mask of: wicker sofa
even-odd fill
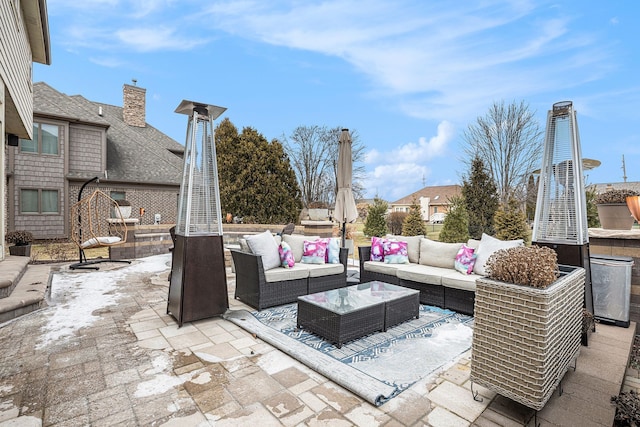
[[[359,246],[360,279],[362,283],[376,280],[419,290],[421,303],[449,309],[466,314],[473,314],[475,299],[476,280],[485,274],[484,265],[491,254],[497,250],[509,247],[523,245],[523,240],[501,241],[490,236],[483,235],[481,240],[470,239],[465,244],[475,250],[477,254],[476,266],[471,274],[465,274],[458,271],[454,268],[456,254],[464,243],[446,243],[438,242],[419,236],[387,236],[387,237],[407,242],[409,264],[391,264],[379,261],[371,261],[371,246]]]
[[[347,264],[348,248],[339,248],[339,264],[305,264],[301,259],[303,240],[314,240],[317,236],[284,235],[281,239],[290,245],[295,258],[295,264],[292,268],[277,267],[265,270],[261,256],[250,252],[247,248],[243,250],[231,250],[236,275],[235,298],[259,310],[271,307],[295,302],[298,296],[339,288],[347,286]]]

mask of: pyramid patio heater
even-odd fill
[[[582,267],[586,270],[585,289],[585,306],[589,311],[593,312],[590,272],[590,262],[585,190],[583,176],[583,166],[576,114],[571,101],[557,102],[548,113],[543,159],[539,180],[532,244],[553,248],[557,254],[559,264]]]
[[[175,229],[174,248],[172,254],[172,265],[167,312],[176,318],[179,324],[222,314],[229,308],[224,257],[222,221],[214,133],[214,120],[224,112],[226,108],[183,100],[174,112],[189,115],[186,138],[183,175],[178,204],[178,216]]]

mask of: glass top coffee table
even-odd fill
[[[419,291],[377,281],[331,290],[298,297],[298,304],[297,325],[324,338],[340,347],[344,343],[377,331],[384,331],[388,328],[410,319],[419,317]]]

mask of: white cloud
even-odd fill
[[[163,50],[189,50],[197,46],[208,43],[208,39],[184,37],[178,34],[174,28],[164,27],[142,28],[120,29],[115,33],[118,40],[123,44],[132,47],[135,51],[145,52]]]
[[[98,65],[109,68],[117,68],[121,67],[127,63],[120,59],[111,57],[90,57],[89,61]]]
[[[390,158],[396,159],[401,162],[422,162],[431,160],[435,157],[443,154],[448,144],[452,139],[455,133],[453,126],[448,121],[443,121],[438,126],[438,130],[437,135],[428,140],[424,137],[420,137],[417,143],[409,143],[402,146],[392,152]]]
[[[365,162],[372,171],[367,175],[364,187],[368,190],[370,196],[377,194],[383,195],[391,201],[401,198],[422,187],[433,172],[427,163],[446,154],[448,146],[455,136],[455,129],[451,123],[444,121],[437,126],[437,134],[430,138],[420,137],[417,142],[411,142],[400,146],[388,152],[381,152],[375,149],[368,152],[365,156]]]
[[[529,2],[504,1],[464,2],[441,4],[429,2],[399,2],[369,1],[364,8],[361,2],[340,0],[317,3],[233,1],[216,2],[207,9],[209,25],[237,36],[275,45],[311,51],[343,58],[372,81],[372,88],[378,96],[393,97],[399,110],[414,117],[440,121],[446,119],[456,122],[472,119],[494,100],[521,98],[554,89],[571,87],[592,79],[597,64],[606,63],[602,50],[594,50],[593,40],[571,29],[571,20],[563,15],[563,8],[549,8]],[[574,58],[578,56],[587,61],[577,64]],[[547,66],[551,60],[555,67]]]

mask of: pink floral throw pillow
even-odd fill
[[[380,262],[384,261],[384,252],[383,243],[385,239],[379,237],[373,236],[371,239],[371,246],[370,261],[380,261]]]
[[[304,263],[313,264],[324,264],[326,255],[327,247],[327,242],[320,239],[315,241],[309,241],[305,240],[303,243],[304,246],[302,259],[300,260]]]
[[[383,243],[384,257],[384,262],[390,264],[405,264],[409,263],[408,257],[407,242],[398,241],[394,240],[389,240],[385,239]]]
[[[279,246],[279,254],[281,262],[282,267],[286,268],[290,268],[295,265],[295,261],[293,253],[289,245],[285,242],[281,242]]]
[[[463,244],[457,253],[454,264],[455,269],[460,272],[464,274],[471,274],[473,271],[477,255],[474,252],[476,251],[474,249]]]

